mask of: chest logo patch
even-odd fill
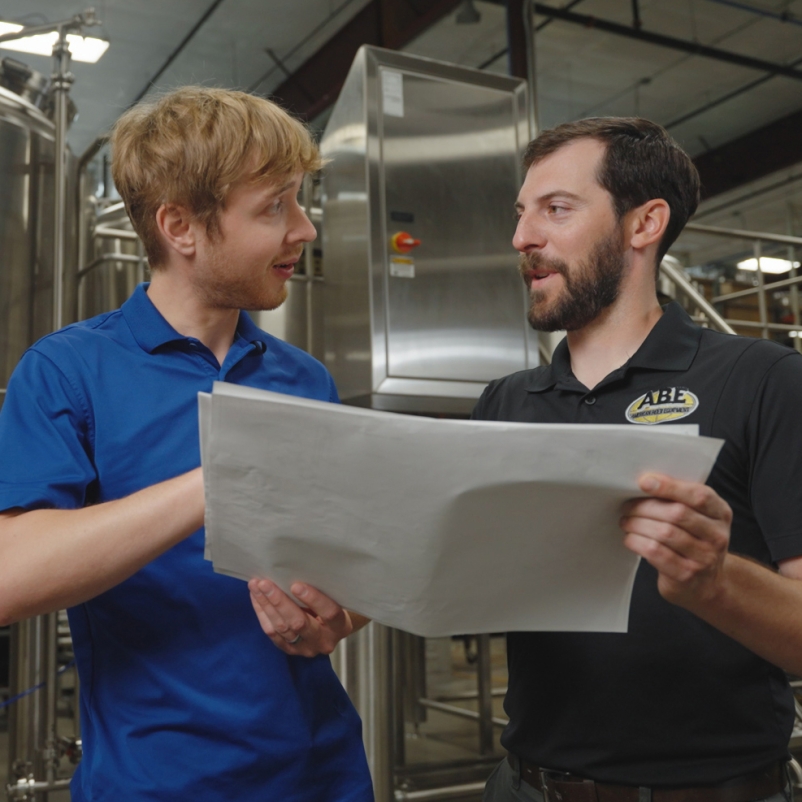
[[[638,398],[630,404],[626,411],[626,419],[632,424],[652,425],[682,419],[694,412],[699,407],[699,398],[685,387],[667,387],[647,392]]]

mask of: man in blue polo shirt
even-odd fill
[[[266,581],[251,585],[214,573],[203,557],[203,491],[197,425],[197,394],[220,380],[333,402],[338,398],[331,377],[315,359],[259,330],[242,309],[274,309],[283,302],[294,264],[316,232],[296,200],[303,174],[320,167],[319,155],[306,130],[269,101],[224,90],[186,88],[125,113],[113,132],[114,179],[147,252],[153,277],[118,310],[50,334],[27,351],[11,379],[0,419],[0,607],[0,624],[68,606],[80,677],[84,758],[72,782],[72,800],[195,800],[363,802],[373,799],[358,719],[326,656],[338,641],[365,622],[309,587],[293,586],[304,611]]]

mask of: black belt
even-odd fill
[[[520,765],[520,779],[545,795],[545,802],[753,802],[783,791],[788,785],[785,763],[777,762],[763,769],[714,785],[679,788],[656,788],[652,789],[606,783],[600,783],[574,775],[541,768],[508,754],[507,761],[516,773]]]

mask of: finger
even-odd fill
[[[685,559],[690,560],[704,567],[711,565],[716,561],[718,553],[726,548],[726,538],[718,531],[706,531],[700,536],[699,528],[690,530],[666,521],[640,517],[627,517],[620,521],[621,528],[627,535],[631,534],[650,539],[669,549]],[[704,526],[707,526],[706,521],[702,516],[697,516]]]
[[[275,628],[264,607],[266,605],[272,607],[264,598],[261,594],[251,591],[250,596],[251,602],[261,627],[265,633],[272,638],[277,635]]]
[[[640,488],[651,496],[682,503],[708,517],[730,522],[732,518],[732,513],[728,504],[709,486],[699,483],[682,481],[658,474],[645,474],[638,479]]]
[[[291,640],[295,636],[289,630],[289,628],[281,615],[261,591],[257,590],[251,592],[251,600],[255,611],[264,631],[271,637],[275,636],[280,637],[287,635],[287,639]]]
[[[289,655],[297,655],[312,656],[320,652],[310,650],[303,637],[295,636],[290,640],[291,631],[285,631],[283,635],[277,631],[274,623],[269,614],[276,615],[275,608],[258,592],[251,592],[251,600],[258,619],[264,632],[278,649]]]
[[[627,548],[647,561],[657,570],[660,575],[679,583],[685,583],[699,575],[699,564],[686,558],[664,544],[651,538],[635,533],[628,533],[624,540],[624,544]]]
[[[322,654],[330,654],[333,649],[334,642],[329,631],[324,628],[316,618],[310,617],[305,630],[296,646],[297,653],[307,657],[312,657]]]
[[[298,634],[302,634],[309,618],[304,611],[274,583],[266,579],[258,579],[255,583],[255,593],[262,598],[262,608],[274,627],[275,631],[289,642],[294,640]]]
[[[296,654],[295,648],[297,644],[291,643],[289,640],[291,633],[287,632],[280,634],[276,628],[276,623],[271,617],[275,618],[276,614],[275,609],[258,591],[250,594],[252,604],[261,627],[264,632],[279,649],[289,654]]]
[[[726,526],[721,519],[712,518],[702,514],[684,504],[660,499],[645,499],[625,506],[621,522],[622,528],[625,528],[623,522],[637,519],[650,520],[671,526],[689,533],[695,538],[718,543],[726,536]]]
[[[301,583],[294,583],[291,587],[291,591],[302,603],[308,607],[312,614],[318,617],[324,624],[329,626],[336,631],[346,628],[350,621],[342,607],[329,597],[314,587]]]

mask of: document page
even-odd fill
[[[686,426],[531,424],[446,420],[380,412],[302,399],[219,382],[200,404],[202,453],[206,498],[207,555],[216,571],[245,579],[265,575],[287,591],[294,580],[313,584],[343,606],[393,627],[428,637],[503,631],[625,631],[638,558],[625,548],[618,523],[622,501],[641,495],[636,478],[648,470],[704,482],[724,441],[688,435]]]

